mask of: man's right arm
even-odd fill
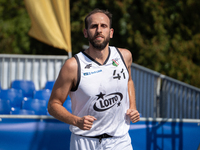
[[[83,130],[90,130],[92,126],[94,120],[96,120],[97,119],[92,116],[85,116],[81,118],[72,114],[63,107],[63,103],[64,103],[72,87],[76,84],[77,78],[78,66],[75,58],[73,57],[66,61],[61,69],[58,77],[54,85],[48,104],[48,110],[50,114],[59,120],[68,124],[76,126]]]

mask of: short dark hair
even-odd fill
[[[110,29],[112,25],[112,14],[107,10],[102,10],[97,8],[95,9],[88,14],[85,18],[85,27],[87,30],[88,26],[88,19],[92,14],[99,13],[103,13],[104,14],[109,18],[110,22]]]

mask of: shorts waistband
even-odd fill
[[[79,135],[81,136],[89,138],[98,138],[100,143],[101,143],[102,139],[105,138],[109,138],[114,137],[109,135],[105,133],[100,135],[94,136],[87,136]]]

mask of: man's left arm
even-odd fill
[[[129,108],[126,113],[130,118],[130,120],[134,123],[139,121],[140,119],[140,115],[138,111],[137,110],[136,104],[135,93],[134,83],[131,76],[131,71],[132,59],[132,55],[130,51],[125,49],[119,49],[123,57],[125,62],[128,69],[129,74],[128,87],[128,91],[130,104]]]
[[[140,115],[138,111],[137,110],[136,106],[135,91],[134,84],[132,79],[131,78],[130,80],[131,76],[129,72],[130,78],[129,76],[128,87],[128,91],[130,104],[129,109],[128,109],[126,114],[130,117],[130,120],[134,123],[139,121],[140,119]]]

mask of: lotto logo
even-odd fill
[[[116,92],[117,93],[113,93],[106,95],[101,92],[99,93],[101,94],[95,95],[98,97],[94,105],[93,104],[93,109],[100,112],[103,111],[105,111],[111,108],[117,104],[117,107],[120,106],[121,102],[123,98],[123,97],[122,93]]]

